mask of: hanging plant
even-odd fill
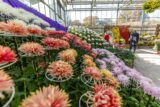
[[[142,11],[143,9],[146,13],[150,13],[153,12],[160,7],[160,0],[147,0],[142,6]]]

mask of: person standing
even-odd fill
[[[130,39],[130,52],[133,48],[134,53],[135,53],[139,39],[139,35],[135,30],[132,34],[131,32]]]

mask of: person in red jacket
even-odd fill
[[[110,37],[110,35],[106,33],[104,36],[104,40],[109,43]]]

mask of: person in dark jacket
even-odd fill
[[[135,30],[132,34],[131,32],[130,39],[130,51],[133,49],[135,53],[139,39],[139,35]]]

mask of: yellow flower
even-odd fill
[[[58,57],[62,60],[72,64],[75,64],[76,60],[77,54],[76,50],[72,49],[66,49],[66,50],[59,52]]]
[[[84,56],[83,54],[83,59],[89,59],[93,61],[93,57],[90,56],[85,54]]]
[[[104,80],[107,85],[113,88],[118,88],[119,86],[119,82],[118,81],[112,74],[109,70],[105,69],[101,70],[101,71],[104,76]]]
[[[111,72],[110,71],[106,69],[102,69],[101,71],[104,76],[107,77],[112,77],[113,76]]]
[[[87,66],[90,67],[96,67],[96,63],[89,59],[85,59],[83,63]]]

